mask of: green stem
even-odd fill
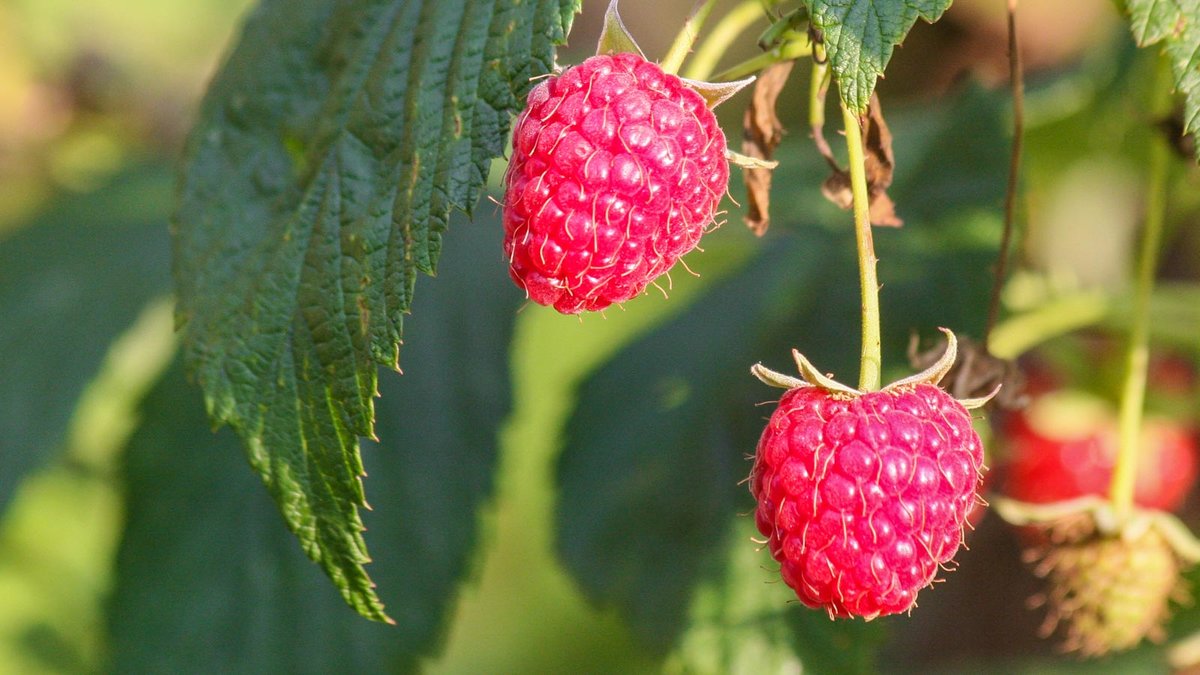
[[[1137,263],[1129,342],[1126,358],[1126,373],[1122,388],[1118,421],[1119,439],[1117,459],[1108,497],[1119,516],[1127,515],[1133,508],[1149,354],[1150,303],[1156,272],[1164,225],[1169,161],[1169,150],[1161,138],[1156,135],[1150,140],[1145,220]],[[1164,60],[1158,59],[1151,110],[1152,115],[1160,115],[1170,104],[1170,77]]]
[[[763,17],[763,12],[760,0],[745,0],[721,18],[695,52],[684,75],[687,79],[698,80],[709,80],[719,60],[727,51],[737,37]]]
[[[824,144],[822,131],[825,124],[826,100],[829,72],[828,61],[820,54],[814,53],[811,71],[808,107],[810,129],[816,142]],[[826,143],[822,151],[828,150]]]
[[[678,72],[686,56],[697,38],[702,27],[715,4],[715,0],[697,0],[685,21],[684,26],[675,38],[660,66],[665,72],[673,74]]]
[[[1023,313],[1013,315],[998,323],[989,333],[989,353],[999,358],[1013,360],[1042,343],[1052,339],[1101,322],[1112,312],[1113,303],[1103,291],[1087,290],[1075,292],[1055,298]]]
[[[812,53],[811,44],[805,41],[803,42],[789,42],[735,65],[713,77],[712,81],[721,82],[735,80],[760,71],[774,63],[792,60],[808,56]]]
[[[881,383],[881,349],[879,300],[876,270],[877,259],[874,252],[872,228],[869,217],[868,192],[865,171],[865,155],[859,117],[842,103],[842,110],[848,153],[860,278],[862,317],[862,351],[859,384],[859,389],[865,391],[879,390]]]

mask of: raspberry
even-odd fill
[[[939,567],[953,557],[962,542],[964,523],[975,502],[983,463],[982,445],[962,404],[934,385],[921,382],[853,396],[815,386],[794,387],[783,395],[759,441],[751,489],[757,500],[756,521],[781,569],[782,577],[806,606],[826,609],[832,617],[873,617],[907,611],[914,605],[918,591],[931,583]]]
[[[1048,579],[1048,592],[1034,600],[1047,606],[1048,612],[1041,634],[1048,636],[1058,626],[1065,634],[1064,649],[1089,657],[1132,648],[1146,638],[1160,642],[1165,636],[1163,625],[1169,616],[1169,601],[1183,595],[1180,579],[1180,560],[1168,540],[1156,527],[1126,527],[1127,533],[1100,533],[1081,527],[1070,518],[1050,526],[1050,538],[1054,543],[1030,556],[1038,558],[1035,573]]]
[[[601,309],[633,298],[696,246],[727,187],[729,177],[724,136],[704,97],[683,81],[634,53],[594,56],[541,82],[532,90],[514,128],[512,156],[505,179],[504,245],[512,279],[536,302],[568,314]]]
[[[1031,598],[1033,606],[1046,606],[1047,614],[1040,633],[1047,638],[1058,629],[1065,637],[1063,648],[1090,657],[1134,647],[1144,639],[1159,641],[1165,636],[1164,625],[1169,617],[1171,600],[1186,604],[1191,601],[1186,584],[1181,581],[1181,572],[1200,560],[1200,543],[1182,522],[1167,512],[1136,507],[1119,512],[1105,498],[1088,496],[1051,504],[1033,504],[998,498],[995,509],[1011,524],[1039,532],[1038,543],[1026,549],[1023,558],[1033,564],[1033,572],[1047,581],[1047,590]]]
[[[1116,411],[1105,402],[1082,392],[1062,390],[1038,397],[1025,410],[1015,414],[1005,426],[1010,456],[1005,491],[1012,498],[1031,503],[1051,503],[1088,495],[1107,495],[1116,459],[1118,436]],[[1188,431],[1170,420],[1153,418],[1146,421],[1141,438],[1135,500],[1142,507],[1171,511],[1181,506],[1197,476],[1196,444]]]

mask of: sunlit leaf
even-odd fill
[[[851,110],[861,113],[866,110],[878,78],[883,74],[895,47],[902,42],[918,18],[935,23],[953,0],[805,0],[813,26],[821,32],[842,100]]]
[[[695,590],[685,629],[676,648],[666,660],[666,672],[696,674],[805,672],[805,664],[821,664],[815,671],[828,675],[876,672],[873,655],[880,632],[861,622],[831,620],[821,612],[813,612],[796,602],[794,594],[779,580],[777,570],[763,563],[760,549],[751,542],[758,535],[751,516],[739,519]]]
[[[358,438],[372,436],[377,366],[397,366],[404,314],[411,304],[417,275],[435,272],[451,210],[472,209],[492,159],[501,153],[511,115],[536,75],[550,70],[554,45],[563,41],[579,0],[349,0],[345,2],[265,0],[248,20],[241,37],[209,91],[190,139],[175,232],[175,272],[189,365],[203,389],[211,416],[241,434],[250,458],[308,556],[320,564],[356,611],[379,621],[387,617],[363,566],[368,560],[358,508],[365,503]]]

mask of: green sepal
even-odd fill
[[[606,12],[596,51],[596,55],[609,55],[621,53],[633,53],[645,59],[645,55],[620,17],[618,9],[618,0],[611,0]],[[754,81],[756,79],[752,76],[740,80],[715,83],[679,78],[685,85],[701,95],[710,109],[724,102]]]
[[[758,379],[769,386],[787,389],[792,389],[811,385],[807,382],[801,379],[790,376],[768,369],[760,363],[756,363],[750,369],[752,374]]]
[[[740,80],[715,83],[680,78],[685,85],[699,93],[705,100],[710,109],[714,108],[727,100],[747,86],[755,81],[755,77],[751,76]]]
[[[799,379],[766,369],[761,363],[752,366],[751,371],[759,380],[771,386],[791,389],[800,386],[815,386],[832,393],[850,397],[862,396],[865,392],[837,381],[819,370],[802,354],[793,348],[793,356],[801,375]],[[953,366],[957,356],[957,340],[952,331],[944,327],[939,329],[947,336],[947,348],[935,363],[925,370],[887,385],[881,391],[892,391],[921,384],[929,384],[938,386]],[[1000,390],[999,384],[992,392],[982,397],[958,400],[967,409],[978,408],[990,401]]]
[[[597,47],[596,54],[600,55],[604,54],[633,53],[645,58],[644,54],[620,18],[618,10],[618,0],[611,0],[605,14],[604,21]]]
[[[953,332],[946,328],[939,328],[947,337],[947,346],[941,357],[933,364],[925,370],[887,385],[884,390],[894,389],[922,384],[928,384],[939,385],[953,366],[957,356],[957,339]]]
[[[1045,504],[1028,503],[1002,497],[995,500],[993,507],[1001,518],[1012,525],[1021,526],[1047,526],[1072,517],[1083,516],[1089,517],[1097,532],[1110,536],[1117,536],[1134,539],[1148,528],[1155,528],[1170,545],[1179,558],[1192,564],[1200,562],[1200,542],[1185,524],[1172,514],[1155,509],[1135,508],[1123,517],[1117,513],[1108,499],[1095,495],[1088,495],[1077,498]]]

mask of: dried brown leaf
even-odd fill
[[[877,226],[900,227],[904,222],[895,214],[895,205],[885,191],[893,181],[894,159],[891,134],[884,118],[878,96],[873,94],[866,115],[863,119],[863,132],[865,149],[865,171],[868,187],[869,214],[871,223]],[[822,192],[829,200],[843,209],[851,209],[853,201],[849,173],[838,166],[825,140],[821,129],[813,127],[814,139],[818,149],[830,164],[833,170],[822,186]]]
[[[776,113],[776,102],[794,66],[794,61],[785,61],[772,64],[762,71],[755,83],[751,100],[744,115],[744,129],[742,153],[753,158],[770,161],[783,136],[784,129]],[[764,168],[743,168],[743,174],[748,196],[748,209],[745,219],[747,225],[757,236],[762,236],[769,227],[769,194],[772,178],[772,170]]]
[[[958,358],[941,383],[950,395],[958,399],[970,399],[986,395],[1001,387],[991,402],[999,408],[1010,410],[1022,408],[1028,403],[1025,391],[1025,376],[1015,362],[995,357],[985,350],[981,344],[960,336],[958,340]],[[909,345],[908,356],[910,364],[914,369],[923,370],[937,360],[947,348],[944,338],[926,351],[918,352],[918,338],[914,335]]]

